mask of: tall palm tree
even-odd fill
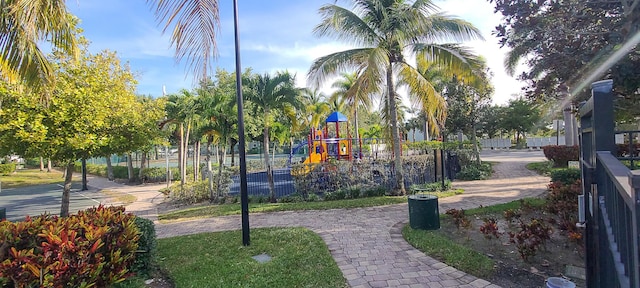
[[[358,70],[360,82],[373,92],[378,91],[386,97],[388,102],[396,172],[396,186],[393,194],[406,194],[404,184],[399,133],[398,129],[396,95],[394,80],[406,83],[411,93],[417,97],[429,97],[430,85],[407,60],[409,56],[421,57],[449,65],[463,67],[472,65],[459,52],[459,46],[439,43],[450,40],[458,41],[482,38],[478,30],[468,22],[437,12],[437,7],[431,0],[352,0],[352,11],[334,4],[328,4],[321,7],[319,11],[323,21],[315,27],[314,33],[319,36],[331,36],[341,40],[345,40],[360,47],[327,55],[316,59],[312,65],[308,74],[310,82],[318,85],[329,77],[334,77],[337,73]]]
[[[64,0],[9,0],[0,2],[0,56],[0,74],[11,82],[20,81],[27,87],[38,88],[51,83],[54,75],[52,66],[38,46],[41,41],[49,41],[56,49],[72,55],[76,60],[80,54],[75,33],[75,21],[73,16],[68,13]]]
[[[331,111],[331,107],[326,101],[326,96],[316,88],[315,89],[305,88],[302,91],[302,101],[305,106],[305,110],[307,114],[307,120],[310,127],[317,128],[320,124],[321,120],[327,117]]]
[[[270,200],[275,202],[275,190],[271,164],[269,160],[269,128],[273,125],[275,113],[284,113],[284,109],[289,106],[299,108],[301,105],[298,98],[300,90],[295,87],[295,77],[287,72],[278,72],[273,76],[267,74],[261,75],[257,75],[248,79],[247,87],[249,88],[246,94],[247,100],[251,101],[254,105],[254,115],[262,114],[264,122],[263,135],[263,152],[270,192]]]
[[[358,116],[358,109],[360,105],[367,110],[371,106],[370,96],[366,90],[365,92],[363,85],[358,85],[358,75],[355,73],[343,73],[341,78],[337,80],[332,84],[332,88],[336,89],[332,95],[332,98],[336,97],[344,99],[351,110],[354,122],[354,128],[356,136],[356,143],[360,143]]]

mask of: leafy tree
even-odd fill
[[[528,82],[527,97],[548,100],[569,92],[578,93],[583,97],[589,96],[586,89],[592,81],[604,78],[614,78],[614,90],[630,101],[637,100],[640,77],[637,72],[640,62],[640,53],[637,37],[640,30],[640,0],[617,0],[609,1],[587,0],[552,1],[517,0],[490,0],[495,6],[495,11],[503,15],[503,23],[496,27],[496,34],[500,40],[501,45],[511,49],[504,64],[512,74],[522,60],[529,68],[518,77]],[[629,109],[630,105],[619,105],[626,110],[635,110],[632,114],[637,113],[637,109]],[[617,52],[622,56],[616,59],[611,56]]]
[[[520,136],[531,130],[541,118],[539,109],[532,102],[522,99],[518,99],[514,100],[511,100],[505,110],[503,121],[503,126],[506,130],[515,131],[516,135],[516,141],[520,142]]]
[[[488,105],[490,106],[485,106],[480,109],[479,114],[478,128],[480,133],[487,136],[489,138],[493,138],[497,136],[500,132],[504,130],[503,127],[505,107],[496,105]]]
[[[269,130],[273,125],[275,115],[284,111],[287,106],[300,107],[298,96],[300,91],[294,87],[296,78],[287,72],[278,72],[273,76],[267,74],[254,76],[250,78],[247,84],[248,88],[246,95],[247,99],[255,105],[253,113],[254,117],[259,117],[261,114],[264,121],[263,134],[263,150],[265,165],[268,171],[266,171],[269,184],[271,201],[275,201],[275,190],[271,164],[269,160],[269,139],[270,141]]]
[[[54,69],[38,45],[45,41],[49,42],[55,49],[68,54],[75,58],[79,57],[79,49],[75,34],[76,30],[74,17],[68,11],[64,0],[9,0],[0,2],[0,55],[0,74],[7,80],[11,82],[19,82],[30,88],[42,88],[52,83],[54,75]]]
[[[113,52],[106,51],[93,55],[85,51],[78,62],[66,53],[56,51],[53,55],[56,84],[47,103],[39,102],[39,95],[10,88],[2,90],[3,108],[0,113],[0,153],[15,153],[28,157],[43,156],[64,163],[66,172],[60,216],[69,215],[69,200],[74,161],[100,155],[123,148],[117,144],[124,141],[117,141],[128,136],[121,134],[128,122],[119,123],[118,119],[125,119],[128,114],[132,112],[129,107],[135,107],[136,100],[133,92],[136,84],[132,74],[125,65],[121,64]]]
[[[358,116],[358,112],[359,108],[368,109],[371,105],[370,95],[363,89],[362,85],[357,85],[358,77],[357,73],[343,73],[341,78],[335,81],[331,86],[337,90],[332,94],[332,98],[339,98],[346,102],[350,110],[354,124],[354,129],[356,132],[356,143],[360,143]]]
[[[388,111],[395,158],[396,180],[395,194],[405,194],[404,176],[400,151],[400,140],[398,128],[397,94],[394,79],[398,79],[399,83],[406,83],[411,95],[420,98],[434,97],[430,85],[408,61],[406,52],[410,52],[418,59],[429,59],[455,67],[467,67],[472,64],[462,56],[466,53],[456,44],[440,44],[449,40],[469,40],[481,37],[477,29],[468,22],[439,13],[432,1],[404,1],[363,0],[361,1],[350,1],[353,5],[352,11],[334,4],[328,4],[321,7],[319,11],[323,21],[313,30],[318,36],[331,36],[358,45],[358,48],[330,54],[319,58],[314,61],[308,75],[311,83],[318,84],[330,77],[349,71],[356,71],[359,76],[359,86],[379,95],[384,95]]]
[[[308,116],[304,118],[308,119],[309,126],[314,128],[318,128],[322,120],[327,118],[331,111],[331,106],[326,101],[326,96],[316,88],[317,89],[312,89],[306,88],[302,90],[302,102],[305,107],[304,111],[305,110]]]

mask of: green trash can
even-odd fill
[[[414,229],[431,230],[436,230],[440,228],[440,224],[438,202],[438,197],[433,195],[417,194],[419,195],[411,195],[408,197],[409,217],[410,227]]]
[[[6,208],[4,208],[0,207],[0,221],[2,221],[6,220]]]

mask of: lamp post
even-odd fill
[[[236,89],[238,116],[238,136],[240,168],[240,183],[241,205],[242,227],[242,241],[244,246],[250,246],[249,221],[248,196],[247,186],[246,163],[245,134],[244,131],[243,104],[241,71],[238,24],[238,9],[237,0],[233,0],[234,12],[234,22],[236,75]]]

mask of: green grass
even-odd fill
[[[347,287],[346,281],[323,241],[318,235],[305,228],[262,228],[251,230],[251,246],[241,246],[241,231],[231,231],[190,235],[158,240],[158,257],[160,267],[165,270],[174,282],[176,287]],[[271,255],[272,261],[261,264],[250,257],[264,253]]]
[[[36,185],[51,184],[63,183],[64,181],[63,175],[61,172],[53,170],[50,172],[42,172],[37,169],[21,169],[7,176],[0,176],[0,180],[3,188],[12,188]]]
[[[491,275],[494,271],[494,261],[488,257],[465,246],[455,243],[446,237],[435,231],[430,231],[413,229],[407,224],[403,229],[402,233],[407,242],[419,250],[432,257],[440,260],[446,264],[472,275],[483,278]]]
[[[249,203],[249,213],[266,212],[293,211],[308,210],[319,210],[357,208],[379,206],[403,203],[407,202],[406,196],[382,196],[380,197],[372,197],[329,201],[307,202],[279,203]],[[225,204],[201,206],[171,212],[159,215],[159,220],[164,221],[183,220],[241,214],[241,208],[239,203],[233,204]],[[429,193],[442,198],[462,194],[463,190],[458,189],[441,192],[435,192]]]
[[[526,166],[527,169],[534,171],[541,175],[547,175],[547,177],[554,168],[553,167],[553,162],[551,161],[545,161],[541,162],[537,162],[529,163]]]
[[[521,204],[520,200],[516,200],[511,202],[490,206],[474,208],[473,209],[465,210],[465,215],[477,215],[497,213],[501,213],[508,209],[513,209],[513,210],[521,208]],[[545,204],[545,200],[541,198],[524,198],[524,202],[534,207],[541,207]]]
[[[401,203],[405,203],[408,199],[404,196],[395,197],[389,196],[384,196],[380,197],[374,197],[353,199],[330,201],[308,202],[280,203],[249,203],[249,209],[250,213],[263,212],[294,211],[305,210],[321,210],[345,208],[353,208],[379,206]],[[241,208],[239,203],[231,204],[210,205],[184,209],[184,210],[175,211],[159,215],[159,220],[170,220],[185,219],[202,218],[229,215],[241,214]]]

